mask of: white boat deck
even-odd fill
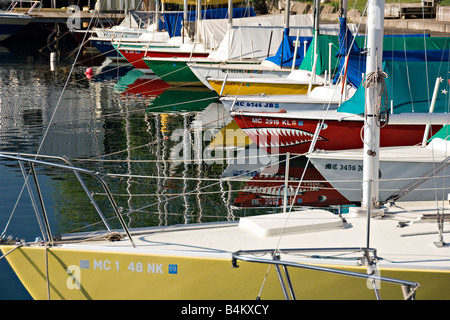
[[[287,103],[294,104],[294,103],[299,105],[307,103],[312,103],[328,105],[329,104],[338,104],[342,100],[341,96],[340,91],[337,86],[321,86],[313,89],[310,94],[301,94],[295,95],[291,94],[277,95],[269,95],[261,94],[249,95],[229,96],[224,96],[220,98],[223,103],[232,103],[235,101],[249,102],[260,103],[267,103],[271,102],[276,103]],[[300,111],[303,109],[299,108],[298,110]]]
[[[65,244],[61,246],[68,249],[110,251],[149,254],[175,255],[231,259],[232,252],[242,250],[302,248],[364,248],[367,244],[367,218],[363,215],[356,217],[344,215],[345,221],[338,216],[323,210],[311,210],[290,213],[288,221],[285,214],[276,214],[242,218],[239,223],[233,222],[226,223],[172,226],[135,231],[133,237],[136,247],[132,247],[130,241],[126,238],[116,242],[96,241],[83,242],[76,244]],[[428,204],[416,203],[414,208],[401,209],[411,203],[399,203],[399,207],[391,207],[385,217],[373,217],[370,223],[370,247],[377,249],[377,254],[380,259],[378,267],[409,269],[445,270],[450,272],[450,246],[439,247],[434,243],[438,241],[438,226],[435,219],[424,219],[425,215],[437,213]],[[320,251],[307,253],[318,257],[313,259],[301,255],[291,255],[286,259],[300,262],[331,263],[342,265],[358,265],[361,255],[350,251],[348,255],[331,257],[327,254]],[[448,233],[444,235],[444,239],[449,237]],[[445,223],[444,231],[448,224]]]

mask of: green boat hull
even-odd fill
[[[151,60],[144,60],[145,62],[154,73],[160,78],[169,84],[175,86],[204,86],[202,82],[196,77],[187,64],[189,61],[187,60],[179,61]]]

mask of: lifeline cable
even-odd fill
[[[69,82],[70,77],[72,74],[75,66],[75,62],[72,65],[64,86],[56,105],[54,110],[50,118],[49,123],[47,127],[44,132],[44,134],[36,152],[36,159],[39,154],[41,150],[43,144],[46,138],[50,128],[52,125],[55,116],[67,86]],[[12,217],[14,214],[17,207],[18,202],[22,195],[25,188],[27,182],[25,180],[23,185],[16,201],[16,204],[13,209],[11,213],[7,224],[2,234],[3,237],[5,234],[10,222]],[[81,46],[80,49],[77,54],[75,61],[79,58],[78,57],[81,51]],[[93,20],[94,16],[93,14],[89,24],[89,26],[90,26]],[[25,179],[27,180],[29,177],[29,173]],[[86,33],[85,36],[86,38]]]

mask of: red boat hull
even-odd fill
[[[202,53],[180,52],[169,52],[150,50],[141,49],[137,50],[123,47],[125,48],[119,48],[119,51],[126,60],[136,68],[142,70],[146,69],[150,69],[146,63],[142,60],[145,57],[164,58],[177,57],[207,57],[209,53]]]
[[[233,116],[234,120],[238,125],[249,137],[254,142],[261,148],[271,154],[288,152],[298,154],[302,154],[308,151],[318,123],[318,119],[300,119],[272,117],[268,114],[261,114],[261,116],[247,115],[241,113]],[[362,148],[363,144],[361,139],[363,123],[362,121],[326,120],[316,143],[315,149],[330,150],[340,150]],[[380,130],[380,147],[414,145],[422,142],[425,129],[424,125],[388,124]],[[437,132],[441,126],[437,125],[432,127],[431,132]]]

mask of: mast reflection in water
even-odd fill
[[[3,47],[0,59],[0,144],[2,152],[36,153],[69,158],[76,166],[102,173],[130,227],[156,226],[202,222],[234,220],[242,216],[273,212],[281,204],[275,200],[272,206],[266,204],[253,207],[239,200],[249,189],[247,184],[254,175],[241,172],[242,177],[237,181],[221,179],[231,174],[233,164],[238,164],[241,170],[244,166],[236,160],[247,161],[237,153],[255,147],[236,126],[214,93],[199,89],[167,87],[156,81],[153,94],[148,81],[155,81],[153,77],[144,76],[124,65],[106,64],[94,68],[93,80],[86,79],[84,72],[86,67],[76,66],[67,81],[71,67],[68,60],[61,58],[52,73],[47,56],[38,52],[12,51]],[[86,231],[99,229],[98,217],[76,180],[61,172],[52,175],[48,170],[40,169],[39,183],[44,195],[44,201],[54,235],[71,231]],[[7,226],[5,236],[19,237],[31,241],[40,236],[39,229],[29,197],[25,189],[21,172],[17,164],[7,161],[0,161],[0,228]],[[0,299],[31,299],[3,258],[0,262]],[[90,178],[84,180],[94,192],[94,198],[101,206],[107,199]],[[267,163],[258,162],[252,163],[250,172]],[[111,227],[120,228],[118,222],[110,219]],[[104,211],[106,218],[113,218],[113,212]],[[229,142],[229,132],[234,133]]]

